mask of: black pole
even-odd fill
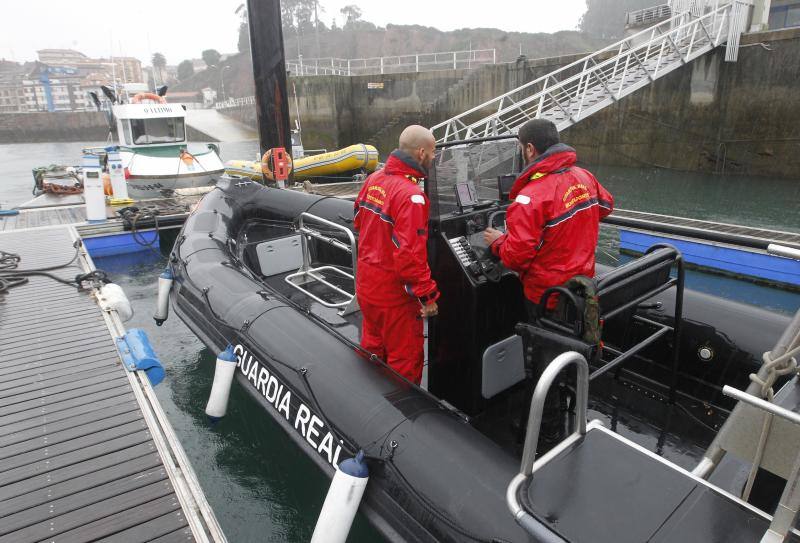
[[[285,59],[282,30],[280,0],[247,0],[253,73],[255,84],[255,97],[261,155],[268,149],[279,147],[285,148],[288,156],[291,156],[291,137],[289,116]]]

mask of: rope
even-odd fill
[[[771,352],[765,352],[762,356],[764,363],[763,369],[768,372],[764,380],[754,373],[749,375],[750,380],[761,387],[760,393],[762,398],[770,402],[774,401],[774,393],[773,386],[779,377],[798,372],[798,365],[794,355],[800,353],[800,346],[788,351],[783,355],[771,360]],[[744,501],[748,501],[758,471],[762,461],[774,416],[770,413],[765,413],[757,447],[747,480],[741,496]]]
[[[75,252],[71,259],[66,263],[36,268],[22,269],[18,268],[21,258],[18,254],[0,250],[0,294],[3,294],[13,287],[28,283],[29,277],[34,276],[46,277],[62,284],[82,289],[83,283],[91,281],[92,286],[98,287],[104,283],[110,282],[105,272],[101,270],[96,270],[86,273],[77,275],[71,280],[64,279],[49,272],[70,267],[78,259],[82,242],[78,240],[73,243]]]

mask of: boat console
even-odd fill
[[[429,322],[429,361],[428,386],[432,393],[456,406],[470,416],[481,412],[497,387],[484,384],[483,355],[487,348],[511,336],[517,323],[526,320],[522,286],[515,272],[507,269],[492,254],[483,239],[483,232],[488,226],[504,230],[509,187],[521,165],[515,140],[505,140],[491,145],[441,149],[437,155],[436,165],[426,183],[426,190],[431,203],[428,255],[433,277],[437,280],[441,295],[438,317]],[[524,378],[524,370],[508,357],[508,364],[512,365],[500,380],[511,385]]]

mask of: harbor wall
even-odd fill
[[[800,75],[800,28],[769,32],[744,35],[737,63],[724,62],[725,49],[721,48],[681,68],[565,131],[564,139],[576,147],[583,161],[588,164],[657,167],[679,170],[800,179],[800,93],[797,86]]]
[[[43,113],[8,113],[0,114],[0,144],[41,142],[98,141],[104,141],[108,134],[108,126],[105,114],[100,112],[59,112]]]
[[[675,71],[563,132],[563,139],[576,147],[583,163],[588,165],[653,166],[679,170],[790,178],[796,178],[800,169],[800,92],[796,91],[800,73],[800,28],[744,35],[737,63],[724,62],[724,47]],[[289,80],[296,90],[305,148],[335,148],[358,142],[372,143],[380,149],[382,159],[395,145],[400,131],[408,124],[417,123],[430,126],[577,59],[580,55],[535,60],[527,59],[470,70],[345,77],[329,76],[294,77]],[[255,108],[251,106],[223,112],[255,127]],[[291,114],[294,119],[298,107],[291,101]]]

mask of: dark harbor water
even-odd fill
[[[204,410],[212,384],[215,354],[205,348],[182,321],[173,315],[160,327],[155,326],[152,317],[157,289],[157,278],[167,261],[162,256],[147,251],[122,258],[95,259],[96,266],[109,272],[114,282],[121,284],[136,312],[125,328],[145,329],[166,369],[166,378],[156,389],[159,400],[187,454],[210,503],[230,542],[306,542],[310,540],[317,517],[327,491],[328,480],[312,462],[246,392],[234,381],[227,416],[214,426],[209,425]],[[356,519],[350,541],[378,542],[383,540],[360,514]]]
[[[327,480],[314,465],[238,385],[234,385],[227,416],[215,426],[209,426],[203,412],[212,381],[214,353],[208,352],[181,321],[173,316],[159,329],[151,319],[155,302],[157,278],[165,263],[163,255],[145,251],[124,258],[96,259],[96,266],[109,272],[113,280],[121,285],[132,301],[136,314],[125,326],[145,329],[166,368],[167,378],[155,391],[196,471],[210,502],[230,542],[271,541],[308,542],[327,489]],[[707,176],[668,171],[603,168],[595,170],[598,178],[614,193],[618,207],[786,230],[800,231],[800,180],[779,180]],[[0,145],[0,204],[4,209],[28,200],[32,183],[30,170],[33,166],[76,161],[84,144],[48,144]],[[689,272],[688,286],[786,313],[793,312],[800,304],[800,295],[697,272]],[[598,260],[613,265],[619,258],[617,232],[612,228],[603,228]],[[258,147],[255,142],[221,144],[223,159],[253,157]],[[373,528],[359,515],[349,541],[356,542],[382,541]],[[641,433],[652,433],[654,443],[657,433],[643,426]]]

